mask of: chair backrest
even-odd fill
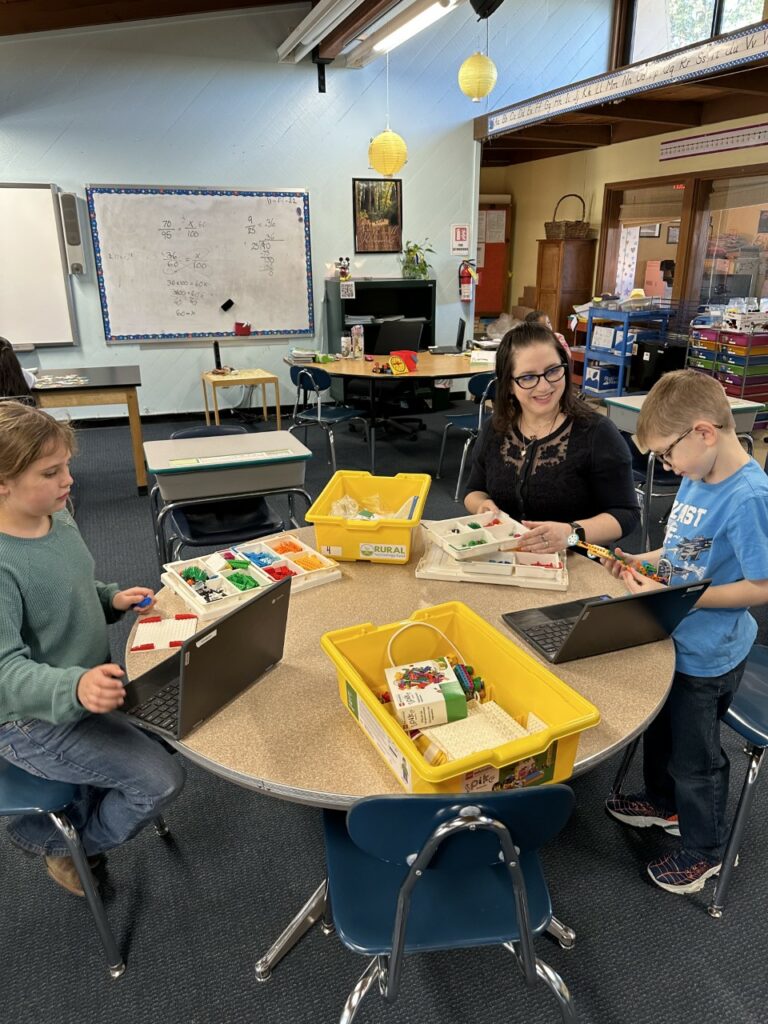
[[[213,425],[200,425],[184,428],[171,434],[171,439],[178,439],[202,437],[210,437],[232,435],[248,433],[247,428],[241,424],[234,424],[222,426],[218,426]]]
[[[496,377],[494,372],[487,372],[477,374],[471,377],[468,382],[467,387],[472,396],[480,399],[493,401],[495,398]]]
[[[305,365],[294,365],[290,367],[290,378],[293,384],[299,389],[316,392],[328,390],[331,385],[331,379],[329,374],[318,367]]]
[[[522,851],[534,851],[557,835],[570,817],[575,801],[573,792],[564,785],[547,785],[495,793],[455,794],[420,796],[387,796],[366,798],[354,804],[347,814],[347,827],[350,837],[359,848],[383,861],[404,864],[413,853],[418,852],[437,827],[456,816],[466,807],[479,807],[487,816],[501,821],[507,828],[516,846]],[[455,836],[444,844],[433,866],[451,869],[466,866],[469,862],[494,863],[498,857],[498,841],[486,834],[465,834]]]
[[[423,322],[406,320],[388,321],[381,324],[374,346],[374,355],[388,355],[395,351],[401,350],[418,351],[424,326]]]

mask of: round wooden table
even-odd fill
[[[279,666],[175,746],[190,760],[231,781],[288,800],[325,807],[344,808],[363,796],[403,792],[390,770],[339,699],[336,669],[320,649],[320,636],[327,631],[367,622],[381,625],[409,617],[417,609],[459,599],[506,634],[499,615],[508,611],[605,594],[620,595],[626,591],[600,565],[578,555],[568,555],[569,591],[557,592],[498,585],[420,580],[413,574],[422,549],[420,535],[414,538],[411,561],[404,566],[351,562],[341,563],[343,579],[292,596],[284,657]],[[674,664],[673,642],[667,640],[622,651],[547,667],[600,709],[601,722],[581,734],[573,775],[582,773],[616,752],[641,733],[660,708],[671,686]],[[172,652],[130,653],[131,638],[126,649],[126,668],[132,678]],[[166,587],[158,596],[158,609],[168,615],[188,608]],[[294,531],[306,543],[315,545],[313,528]]]

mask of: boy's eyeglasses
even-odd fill
[[[669,466],[671,453],[675,446],[688,436],[695,428],[692,425],[675,440],[661,453],[653,453],[655,459],[656,459],[664,465]],[[717,429],[722,429],[723,424],[711,424]]]
[[[511,378],[521,388],[527,390],[535,388],[541,379],[545,379],[549,383],[556,383],[564,377],[566,370],[566,365],[563,363],[550,367],[542,373],[530,373]]]

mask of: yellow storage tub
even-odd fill
[[[431,482],[430,475],[402,473],[392,477],[375,476],[366,471],[336,471],[304,517],[315,526],[316,546],[321,553],[337,560],[353,561],[358,560],[394,564],[406,563],[410,558],[412,531],[420,522]],[[375,505],[388,511],[398,511],[407,506],[408,513],[406,518],[386,517],[368,521],[361,519],[348,519],[330,514],[333,504],[345,496],[351,497],[364,509]]]
[[[321,647],[337,667],[340,698],[407,791],[415,793],[490,791],[565,780],[571,775],[581,732],[599,722],[599,710],[460,601],[417,610],[409,619],[379,627],[369,623],[330,632],[321,637]],[[546,724],[546,730],[437,766],[429,764],[390,711],[391,705],[381,703],[377,696],[388,691],[384,671],[389,665],[387,647],[391,637],[407,622],[425,622],[441,631],[485,682],[485,693],[524,727],[530,711]],[[449,644],[432,628],[408,628],[392,642],[392,658],[397,665],[432,659],[452,652]]]

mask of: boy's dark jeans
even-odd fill
[[[746,658],[739,665],[722,675],[714,677],[696,677],[680,672],[675,673],[671,690],[664,706],[644,734],[644,776],[646,796],[660,808],[678,814],[683,846],[688,850],[718,861],[722,858],[727,840],[725,817],[729,780],[729,760],[720,743],[720,721],[728,709],[742,677],[746,662]]]

